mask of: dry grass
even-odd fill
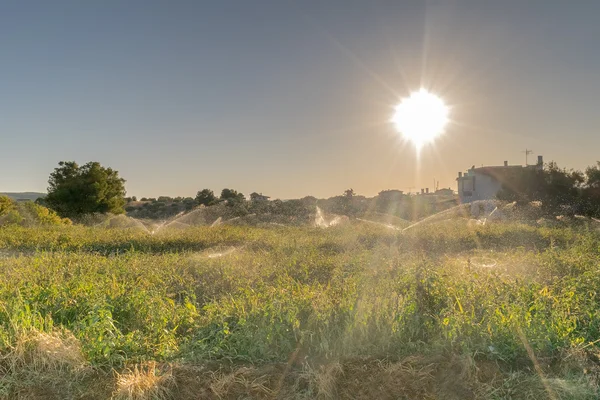
[[[79,369],[85,367],[85,360],[82,354],[79,341],[69,331],[62,334],[49,333],[40,333],[34,336],[32,340],[33,344],[32,353],[32,357],[36,360],[40,362],[43,366],[50,367]]]
[[[334,362],[332,363],[315,367],[309,364],[305,364],[301,373],[300,374],[300,378],[308,383],[308,394],[320,399],[332,399],[337,397],[337,392],[338,380],[344,373],[343,365],[338,362]]]
[[[492,361],[464,356],[445,356],[433,357],[413,356],[400,360],[372,359],[356,359],[315,364],[306,363],[288,369],[285,364],[271,364],[260,366],[225,365],[220,363],[197,365],[188,364],[160,365],[153,362],[132,366],[119,373],[104,373],[88,366],[83,369],[73,339],[58,339],[58,335],[37,334],[28,340],[27,351],[21,352],[14,364],[16,369],[12,376],[0,375],[0,399],[112,399],[117,400],[216,399],[285,399],[296,400],[319,399],[440,399],[459,400],[508,399],[523,400],[532,399],[591,400],[597,398],[594,390],[597,371],[585,352],[577,351],[548,369],[543,379],[532,369],[523,368],[513,371]],[[13,386],[8,391],[7,383]],[[587,364],[583,371],[578,369]],[[35,362],[32,357],[40,357]]]
[[[242,367],[230,372],[224,374],[221,370],[211,374],[211,382],[209,386],[213,394],[220,399],[236,397],[234,393],[244,393],[252,395],[252,398],[271,398],[274,392],[269,387],[271,383],[267,374],[262,374],[256,368],[248,367]]]
[[[172,387],[174,386],[175,380],[170,369],[165,369],[157,368],[156,362],[151,362],[144,365],[136,365],[133,369],[129,369],[121,374],[116,373],[116,387],[113,395],[113,399],[120,400],[164,400],[172,398],[171,393]]]
[[[32,329],[16,332],[13,344],[0,357],[0,399],[37,399],[52,400],[80,398],[91,399],[105,399],[110,397],[110,391],[105,390],[110,386],[110,376],[91,367],[82,354],[80,343],[69,331],[65,329],[48,333]]]
[[[49,333],[37,331],[32,329],[19,332],[11,348],[3,357],[4,364],[12,371],[23,368],[36,371],[57,369],[55,370],[80,370],[86,367],[86,362],[82,354],[80,342],[74,337],[72,333],[65,329]]]

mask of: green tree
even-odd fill
[[[501,200],[523,204],[533,201],[543,201],[547,191],[547,181],[544,171],[532,168],[523,168],[506,177],[502,187],[496,197]]]
[[[328,202],[332,203],[330,210],[335,213],[340,214],[351,216],[355,216],[358,210],[355,206],[355,201],[356,195],[353,189],[350,188],[344,191],[342,195],[338,196],[328,199]]]
[[[218,201],[213,191],[209,189],[204,189],[202,190],[197,192],[196,199],[195,197],[196,202],[200,205],[209,206],[214,204]]]
[[[229,202],[227,203],[237,202],[245,200],[245,196],[241,193],[237,192],[236,190],[230,189],[224,188],[221,193],[220,199]]]
[[[600,189],[600,161],[597,161],[596,165],[586,168],[585,173],[585,177],[586,181],[585,183],[588,188]]]
[[[196,200],[190,197],[187,197],[183,199],[183,201],[184,207],[186,211],[192,210],[197,204]]]
[[[542,211],[548,214],[571,214],[582,211],[584,204],[581,188],[585,180],[584,175],[578,171],[561,168],[554,162],[550,162],[542,169],[526,168],[516,171],[507,179],[497,196],[500,200],[513,201],[523,204],[533,201],[542,201]]]
[[[561,212],[574,213],[580,204],[581,200],[579,188],[584,181],[584,177],[582,173],[578,171],[559,168],[555,162],[550,162],[544,170],[545,180],[545,186],[544,195],[542,198],[542,204],[546,211],[553,213]]]
[[[586,168],[585,173],[585,184],[583,185],[582,194],[583,201],[581,212],[586,215],[600,218],[600,161],[593,166]]]
[[[90,162],[80,167],[75,161],[65,162],[61,161],[58,167],[50,174],[48,192],[45,200],[48,207],[54,210],[62,217],[76,218],[87,214],[98,213],[109,213],[120,214],[124,213],[125,197],[124,179],[120,178],[117,171],[102,166],[97,162]]]

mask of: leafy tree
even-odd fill
[[[579,188],[584,181],[583,175],[580,171],[568,170],[559,168],[555,162],[551,162],[544,170],[545,183],[544,192],[542,198],[542,205],[547,211],[552,212],[567,211],[563,209],[566,205],[570,213],[575,213],[579,200]]]
[[[331,207],[331,211],[335,213],[351,216],[357,214],[357,210],[354,203],[355,193],[353,189],[346,189],[342,195],[327,199],[332,203]]]
[[[213,191],[209,189],[204,189],[202,190],[197,192],[196,199],[195,197],[196,202],[200,205],[209,206],[214,204],[218,201]]]
[[[117,171],[103,167],[97,162],[90,162],[80,167],[75,161],[65,162],[61,161],[58,167],[50,174],[48,192],[45,200],[47,205],[63,217],[79,217],[87,214],[98,213],[110,213],[119,214],[124,213],[125,197],[124,179],[120,178]]]
[[[241,193],[237,192],[236,190],[230,189],[224,188],[221,193],[220,199],[229,202],[227,203],[237,202],[245,200],[245,196]]]
[[[137,197],[136,196],[132,196],[131,199],[132,200],[130,201],[137,202]]]
[[[596,165],[586,168],[585,173],[585,183],[582,190],[582,213],[589,216],[600,217],[600,160]]]
[[[546,190],[546,181],[543,171],[531,168],[526,168],[515,172],[510,176],[506,177],[505,182],[496,197],[501,200],[523,204],[533,201],[542,201]]]
[[[585,173],[585,184],[587,188],[600,189],[600,161],[597,161],[596,165],[586,168]]]
[[[542,171],[534,168],[525,168],[516,172],[508,178],[496,197],[502,200],[513,201],[524,204],[533,201],[541,201],[543,211],[548,214],[558,214],[583,212],[586,204],[581,188],[585,180],[584,175],[578,171],[561,168],[554,162],[549,162]]]
[[[190,197],[187,197],[183,199],[183,201],[184,207],[186,211],[192,210],[197,203],[196,200]]]

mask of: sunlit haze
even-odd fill
[[[456,189],[456,174],[474,165],[525,164],[524,149],[533,149],[529,161],[540,155],[567,168],[581,169],[596,162],[600,145],[600,46],[599,2],[497,1],[445,0],[425,1],[266,1],[76,1],[7,1],[0,5],[0,92],[0,191],[46,191],[48,176],[61,160],[95,161],[117,170],[126,181],[127,196],[194,196],[199,189],[232,188],[247,194],[255,191],[275,198],[288,199],[311,195],[321,198],[337,195],[349,188],[362,195],[373,196],[383,189],[418,190],[435,185]],[[417,113],[390,124],[395,107],[423,87],[450,107],[450,122],[432,144],[427,146],[442,124],[442,107],[435,106],[436,119],[423,119],[434,125],[412,130]]]

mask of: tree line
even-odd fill
[[[62,217],[77,219],[84,215],[101,213],[122,214],[134,210],[126,205],[132,202],[137,202],[137,196],[126,197],[125,180],[119,176],[118,171],[103,166],[97,162],[89,162],[81,166],[73,161],[61,161],[50,175],[48,183],[48,193],[45,198],[36,200],[39,204],[47,206]],[[211,189],[203,189],[197,192],[196,197],[177,197],[161,196],[157,198],[140,198],[150,215],[155,214],[176,214],[177,212],[190,210],[197,206],[210,206],[222,203],[232,206],[245,202],[246,198],[244,194],[233,189],[224,188],[218,198]],[[255,192],[250,195],[250,200],[254,201],[264,198],[259,194]],[[164,207],[170,207],[169,211],[165,212]]]
[[[600,161],[594,165],[588,167],[583,171],[561,168],[554,162],[547,163],[543,169],[525,168],[519,173],[503,184],[502,188],[497,195],[498,199],[522,204],[526,204],[534,201],[541,202],[540,206],[544,213],[551,215],[579,215],[600,218]]]
[[[278,213],[303,215],[313,212],[316,205],[329,212],[351,216],[360,216],[370,212],[378,212],[393,215],[404,219],[413,220],[441,211],[457,204],[454,197],[440,198],[433,196],[421,196],[407,195],[398,190],[383,190],[374,198],[357,195],[352,188],[337,196],[321,200],[308,196],[302,199],[283,202],[279,200],[263,201],[268,198],[254,191],[248,201],[244,194],[233,189],[224,188],[218,197],[211,189],[202,189],[193,197],[174,197],[142,198],[142,216],[153,217],[165,217],[200,206],[222,205],[236,208],[241,216],[246,212]],[[535,201],[541,202],[542,208],[547,214],[578,214],[600,218],[600,161],[582,171],[563,169],[552,161],[542,169],[524,168],[505,183],[497,196],[499,199],[523,204]],[[86,214],[105,213],[119,214],[140,210],[140,206],[127,205],[138,201],[135,196],[126,198],[125,181],[116,170],[102,166],[97,162],[90,162],[80,166],[73,161],[61,161],[50,175],[47,196],[39,202],[53,210],[61,217],[76,219]]]

